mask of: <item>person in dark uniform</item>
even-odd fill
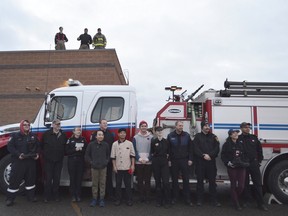
[[[107,170],[106,185],[106,197],[111,200],[114,201],[113,184],[112,178],[113,168],[112,159],[110,159],[107,166]],[[106,119],[101,119],[100,122],[100,130],[103,132],[104,136],[104,141],[108,144],[109,148],[110,153],[111,152],[113,141],[114,143],[114,134],[109,131],[108,128],[108,124]],[[95,141],[96,139],[97,132],[95,132],[91,135],[90,140],[90,142]]]
[[[252,180],[256,199],[257,203],[259,209],[266,211],[268,211],[268,209],[264,204],[262,188],[262,184],[260,168],[261,163],[263,159],[263,153],[261,144],[256,135],[250,134],[250,130],[251,124],[246,122],[241,122],[240,127],[242,133],[238,138],[239,143],[243,145],[245,154],[247,155],[250,164],[246,171],[247,172],[246,179],[245,188],[243,193],[244,203],[244,207],[248,201],[248,197],[250,196],[249,185],[249,176],[250,174]]]
[[[176,129],[167,136],[167,140],[169,144],[169,150],[170,150],[169,154],[171,162],[171,169],[172,183],[173,197],[172,204],[175,204],[179,196],[179,187],[178,178],[181,171],[183,182],[183,193],[186,205],[193,206],[190,198],[189,179],[189,168],[192,164],[193,158],[193,154],[192,149],[193,151],[192,142],[190,136],[187,132],[183,131],[183,121],[176,121],[175,125]]]
[[[91,35],[88,34],[88,30],[86,27],[84,30],[84,34],[82,34],[76,39],[79,41],[81,41],[80,48],[78,49],[90,49],[90,44],[92,44],[92,39]]]
[[[44,133],[42,138],[41,147],[43,151],[44,165],[44,173],[45,177],[44,186],[44,197],[45,195],[44,202],[46,203],[53,198],[57,201],[60,201],[59,193],[59,189],[61,173],[62,168],[66,142],[67,142],[66,134],[61,130],[61,124],[60,120],[56,119],[52,121],[52,128],[45,132]]]
[[[216,184],[216,177],[217,173],[216,160],[215,160],[218,155],[219,151],[219,142],[217,136],[210,132],[210,128],[208,122],[202,121],[201,126],[202,132],[196,134],[194,140],[193,139],[195,157],[197,181],[197,206],[201,206],[203,202],[204,194],[204,179],[207,178],[209,182],[209,189],[210,197],[212,202],[216,207],[220,207],[221,205],[217,200],[216,189],[217,185]]]
[[[81,188],[83,175],[84,165],[84,157],[87,144],[85,137],[81,136],[82,131],[80,127],[76,127],[73,131],[73,135],[68,139],[65,149],[68,156],[68,171],[70,179],[70,193],[72,196],[72,202],[80,202],[81,200]]]
[[[36,135],[30,132],[30,122],[27,120],[22,120],[20,123],[20,131],[12,134],[7,146],[8,151],[11,153],[12,159],[11,172],[9,186],[7,190],[6,206],[12,206],[16,197],[16,193],[19,191],[19,187],[23,178],[25,181],[25,186],[27,198],[29,201],[36,202],[35,194],[36,168],[36,161],[39,157],[38,150],[39,143]]]
[[[238,133],[241,131],[233,129],[228,130],[228,137],[223,145],[221,153],[221,158],[224,164],[227,168],[227,172],[229,176],[230,182],[230,188],[231,197],[235,207],[238,211],[242,210],[242,207],[240,205],[240,197],[244,189],[245,183],[246,171],[246,167],[250,165],[249,164],[246,157],[244,153],[243,145],[239,143],[238,138]]]
[[[169,153],[169,147],[168,142],[167,140],[163,138],[162,127],[156,127],[155,130],[157,137],[151,140],[151,147],[152,165],[153,175],[155,179],[156,185],[156,191],[157,195],[156,202],[156,206],[159,207],[163,204],[165,208],[169,208],[171,205],[170,191],[169,178],[169,167],[168,163]]]

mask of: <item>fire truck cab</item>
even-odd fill
[[[219,139],[221,148],[228,136],[228,129],[240,129],[240,122],[251,122],[251,133],[257,135],[262,144],[264,159],[261,165],[262,179],[265,191],[273,194],[281,203],[288,203],[288,83],[282,83],[234,82],[226,81],[224,84],[226,90],[208,90],[203,92],[195,99],[191,96],[181,101],[181,97],[174,97],[173,91],[173,101],[168,103],[158,112],[154,121],[154,126],[163,126],[164,135],[168,135],[174,129],[176,120],[182,120],[184,124],[184,130],[190,133],[192,140],[196,133],[201,132],[200,122],[205,120],[210,124],[211,130]],[[219,155],[217,158],[217,181],[223,181],[229,180],[226,169]],[[191,181],[196,181],[192,175]],[[201,89],[199,88],[194,94]]]
[[[70,80],[68,87],[57,88],[49,93],[31,125],[31,129],[37,136],[40,141],[44,132],[49,129],[53,120],[57,118],[61,120],[61,128],[66,134],[69,139],[74,128],[77,127],[82,127],[82,136],[84,136],[89,143],[91,134],[99,128],[99,121],[105,118],[108,122],[108,128],[115,136],[115,140],[118,139],[117,132],[119,128],[126,128],[127,132],[127,139],[132,140],[135,133],[136,118],[137,110],[136,96],[135,89],[129,86],[105,85],[106,86],[96,85],[89,85],[85,86],[77,82]],[[11,156],[7,150],[7,144],[11,133],[15,131],[19,131],[19,124],[14,124],[0,127],[0,171],[1,175],[0,180],[0,187],[2,191],[6,191],[9,183],[9,179],[11,168]],[[65,156],[60,185],[69,185],[69,178],[66,163],[67,159]],[[84,179],[83,184],[85,186],[92,185],[89,179]],[[39,175],[41,178],[41,169]]]

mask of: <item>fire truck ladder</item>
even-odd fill
[[[239,96],[246,96],[244,97],[252,96],[256,96],[263,97],[267,96],[284,97],[288,97],[288,82],[252,82],[242,81],[244,82],[230,81],[226,80],[224,83],[225,90],[220,90],[220,96],[222,97]]]

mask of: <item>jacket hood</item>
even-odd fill
[[[20,123],[20,130],[21,134],[25,134],[23,123],[24,125],[24,122],[26,122],[30,124],[31,123],[27,120],[22,120]],[[30,131],[30,126],[28,132],[29,134]]]
[[[144,137],[148,137],[150,134],[149,130],[148,132],[147,130],[145,134],[140,133],[142,132],[140,130],[138,133],[139,136]]]

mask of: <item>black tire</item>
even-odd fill
[[[11,171],[11,167],[12,161],[11,154],[9,154],[5,156],[0,160],[0,190],[4,193],[6,193],[7,189],[9,185],[9,180]],[[24,189],[24,181],[23,181],[20,186],[19,191],[23,191]]]
[[[271,169],[271,170],[269,174],[268,185],[269,183],[269,188],[271,192],[279,201],[283,203],[288,204],[288,161],[282,161],[278,163]]]

